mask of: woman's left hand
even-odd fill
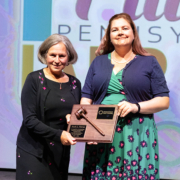
[[[66,121],[68,125],[70,122],[71,114],[67,114],[66,117]]]
[[[63,131],[60,137],[61,143],[64,145],[75,145],[76,143],[76,139],[71,136],[71,134],[66,131]]]
[[[134,113],[138,112],[138,108],[136,104],[130,103],[126,101],[123,101],[119,103],[118,106],[118,116],[123,117],[124,117],[131,112]]]

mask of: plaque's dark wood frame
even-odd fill
[[[78,142],[89,142],[108,143],[112,143],[114,136],[116,126],[118,117],[117,114],[117,110],[118,106],[116,105],[73,105],[73,109],[72,110],[70,123],[67,130],[69,132],[71,125],[86,125],[86,130],[83,138],[79,138],[75,137]],[[79,121],[74,113],[81,107],[85,108],[87,112],[86,116],[102,130],[105,134],[105,136],[103,136],[88,122],[83,118],[82,117]],[[115,108],[113,118],[108,120],[109,119],[95,119],[97,118],[98,108],[101,107],[113,107]]]

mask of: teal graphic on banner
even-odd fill
[[[52,0],[45,0],[47,1],[41,0],[24,0],[24,13],[23,32],[23,40],[26,41],[44,41],[47,37],[51,35],[51,18]]]

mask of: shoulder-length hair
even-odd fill
[[[106,54],[112,52],[114,49],[114,47],[112,43],[111,42],[110,37],[110,33],[111,25],[113,20],[122,18],[126,20],[130,25],[133,31],[134,37],[134,39],[132,43],[132,49],[133,53],[145,56],[151,56],[151,54],[146,51],[142,46],[140,41],[136,27],[130,16],[131,15],[129,15],[125,13],[119,13],[121,14],[117,14],[110,18],[109,23],[107,28],[105,37],[106,39],[104,44],[103,53],[104,54]]]
[[[65,45],[68,56],[68,62],[69,64],[73,64],[77,61],[78,57],[78,56],[72,44],[68,38],[66,36],[58,34],[54,34],[50,36],[40,45],[38,53],[38,58],[41,63],[46,64],[47,64],[46,61],[46,56],[48,51],[52,46],[57,44],[61,42]]]

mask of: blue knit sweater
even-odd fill
[[[135,103],[149,100],[155,97],[169,96],[169,92],[163,72],[160,66],[155,57],[151,56],[142,56],[138,55],[131,61],[126,65],[123,71],[122,80],[122,84],[124,88],[128,102]],[[93,104],[100,104],[104,98],[106,94],[111,76],[114,65],[111,64],[111,60],[108,58],[108,54],[99,56],[94,59],[89,69],[82,92],[82,96],[93,100]]]

